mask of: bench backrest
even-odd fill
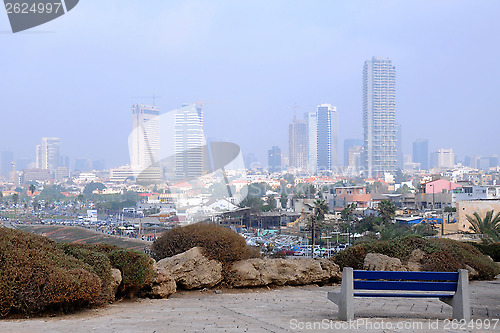
[[[354,290],[400,290],[423,291],[443,291],[456,292],[459,278],[459,272],[423,272],[389,271],[369,271],[353,270],[354,285],[353,283]]]

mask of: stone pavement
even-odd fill
[[[88,310],[61,317],[0,321],[0,332],[72,332],[229,332],[377,332],[500,332],[500,280],[498,276],[495,281],[474,281],[470,283],[472,315],[473,322],[461,325],[449,321],[452,313],[451,307],[436,299],[372,298],[355,298],[355,321],[350,323],[336,321],[337,307],[325,297],[327,292],[340,286],[330,287],[305,286],[299,287],[282,287],[270,290],[265,289],[226,290],[216,294],[212,290],[180,292],[165,300],[156,300],[142,299],[134,302],[128,301],[117,302],[104,308]]]

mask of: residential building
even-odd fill
[[[160,110],[154,105],[137,104],[132,106],[132,131],[129,140],[129,145],[131,161],[131,167],[139,172],[151,166],[159,161],[160,145],[160,133],[159,120]]]
[[[396,168],[400,170],[404,170],[404,157],[402,141],[402,128],[401,124],[396,124]]]
[[[430,209],[440,209],[452,205],[453,201],[453,192],[462,186],[456,183],[452,182],[445,179],[438,179],[421,184],[418,192],[415,198],[417,207],[425,209],[425,208]]]
[[[455,165],[455,155],[452,149],[451,148],[445,149],[446,148],[442,148],[437,151],[438,152],[433,152],[432,155],[432,163],[433,168],[440,169],[449,169],[454,167]]]
[[[417,139],[413,144],[413,148],[412,155],[414,164],[415,163],[420,163],[420,168],[423,170],[427,170],[429,169],[429,165],[428,161],[429,157],[428,146],[428,140],[426,139]]]
[[[396,108],[395,99],[396,91],[395,87],[396,71],[390,59],[385,59],[377,57],[373,57],[372,59],[365,61],[363,72],[363,118],[364,140],[364,165],[367,177],[372,178],[385,172],[395,172],[397,159],[396,120]]]
[[[42,137],[41,144],[36,146],[37,168],[53,170],[57,168],[60,164],[60,139],[53,137]]]
[[[24,183],[28,183],[34,181],[45,181],[51,179],[52,179],[52,175],[51,170],[47,169],[44,169],[36,168],[34,169],[28,169],[24,170],[23,175],[23,179]]]
[[[308,155],[308,159],[307,168],[310,173],[315,173],[317,169],[317,112],[310,112],[306,114],[307,132],[308,150],[307,148]]]
[[[294,121],[289,124],[289,159],[290,167],[302,170],[306,170],[308,161],[308,152],[307,129],[307,125],[305,120],[300,120],[294,119]]]
[[[345,166],[349,166],[350,161],[349,156],[350,152],[350,148],[356,146],[362,147],[363,145],[363,140],[361,139],[345,139],[344,142],[344,158],[343,165]]]
[[[268,169],[269,173],[278,172],[282,171],[282,158],[281,149],[277,146],[273,146],[268,152]]]

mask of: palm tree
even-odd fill
[[[352,204],[348,204],[341,212],[341,218],[348,224],[349,232],[349,245],[351,242],[351,222],[353,213],[357,208],[357,204],[355,203],[350,203]]]
[[[487,212],[485,217],[481,218],[477,211],[472,216],[466,215],[467,219],[471,224],[469,228],[472,231],[477,234],[483,234],[483,242],[489,243],[494,242],[500,241],[500,211],[493,218],[494,210],[492,210]]]
[[[316,199],[313,203],[313,208],[311,216],[311,237],[312,235],[311,250],[312,256],[314,259],[315,232],[316,230],[316,223],[319,223],[324,220],[325,216],[328,211],[328,207],[325,200],[321,199]]]
[[[396,208],[393,202],[389,200],[382,200],[381,202],[380,200],[378,207],[378,211],[384,223],[386,224],[391,221],[394,217]]]

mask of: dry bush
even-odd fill
[[[101,280],[101,296],[92,302],[97,304],[111,302],[115,299],[114,291],[111,283],[112,279],[111,272],[111,263],[106,254],[98,252],[95,246],[89,246],[82,244],[76,244],[60,243],[59,246],[65,253],[78,259],[91,266],[92,270]]]
[[[93,272],[93,268],[87,264],[67,254],[52,241],[44,237],[16,230],[0,228],[0,316],[5,316],[11,312],[22,313],[26,315],[39,312],[46,309],[54,309],[59,308],[63,310],[88,304],[99,296],[101,289],[101,279]]]
[[[234,231],[226,227],[208,223],[197,223],[181,227],[177,227],[163,233],[154,243],[151,249],[153,259],[158,260],[184,252],[194,247],[201,247],[204,253],[208,258],[217,260],[226,265],[235,261],[259,256],[258,252],[254,249],[248,246],[244,238]]]

